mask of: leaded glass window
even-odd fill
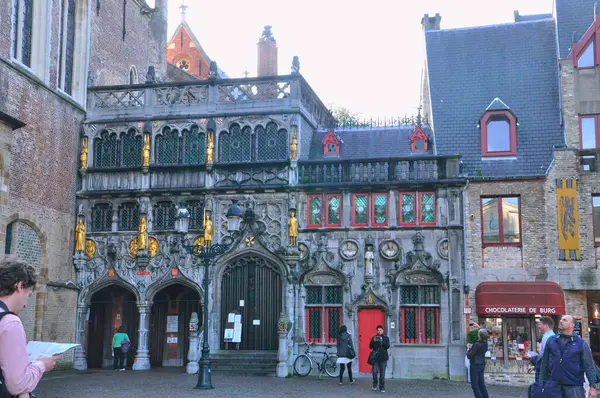
[[[431,225],[435,224],[435,193],[420,193],[420,225]]]
[[[111,168],[118,167],[118,146],[117,135],[114,133],[110,134],[105,131],[100,136],[100,138],[96,138],[94,142],[94,166],[100,168]]]
[[[367,225],[367,215],[368,195],[364,194],[353,194],[352,198],[353,202],[353,215],[352,224],[356,226],[362,226]]]
[[[134,231],[138,229],[139,219],[139,207],[137,203],[123,203],[119,208],[119,231]]]
[[[184,152],[183,156],[184,160],[184,164],[202,164],[205,160],[205,147],[206,149],[205,133],[199,131],[199,127],[197,125],[193,125],[189,130],[183,130],[183,144]]]
[[[169,201],[160,202],[155,205],[153,223],[153,228],[156,230],[173,230],[175,226],[175,222],[176,210],[175,205]]]
[[[381,194],[373,194],[373,225],[387,225],[387,200],[388,196],[385,193]]]
[[[435,192],[399,192],[399,222],[400,226],[416,226],[414,225],[430,226],[436,224],[436,215],[435,211],[436,205]]]
[[[72,94],[72,86],[75,42],[76,6],[76,0],[64,0],[64,4],[62,25],[64,28],[61,46],[60,49],[60,62],[59,66],[60,70],[60,83],[67,94]]]
[[[179,142],[179,135],[178,131],[167,126],[162,129],[162,134],[157,136],[155,140],[156,146],[156,163],[160,165],[177,165],[179,162],[179,155],[180,151]]]
[[[238,124],[232,124],[228,132],[226,131],[221,132],[219,136],[219,161],[224,163],[243,162],[248,162],[252,160],[252,135],[249,127],[242,130]]]
[[[306,286],[306,293],[307,341],[312,342],[325,342],[330,343],[336,341],[342,322],[343,291],[341,286]]]
[[[31,62],[33,39],[33,14],[34,0],[17,0],[14,2],[13,15],[13,25],[12,50],[12,56],[28,67],[32,66]]]
[[[141,135],[138,135],[134,129],[130,129],[128,133],[121,133],[121,166],[126,167],[138,167],[142,166],[142,159],[143,139]]]
[[[327,207],[327,214],[326,225],[329,227],[341,226],[341,195],[337,194],[333,195],[326,195]]]
[[[105,204],[97,204],[93,206],[92,211],[92,230],[97,232],[108,231],[112,231],[112,206],[109,204],[103,203]]]
[[[190,214],[190,222],[189,229],[203,229],[204,206],[204,202],[197,200],[188,201],[186,206]]]
[[[416,220],[415,215],[415,193],[400,193],[400,225],[414,225]]]
[[[415,285],[413,286],[403,286],[400,288],[401,312],[401,342],[407,344],[440,344],[440,326],[439,321],[441,297],[440,287],[436,285]]]
[[[321,215],[322,195],[307,195],[308,207],[308,214],[307,227],[321,227]]]
[[[257,149],[256,147],[257,160],[261,161],[278,160],[283,160],[287,159],[287,153],[288,143],[287,145],[288,134],[285,129],[277,129],[277,124],[271,122],[266,125],[266,129],[259,125],[255,129],[255,134],[257,138]]]

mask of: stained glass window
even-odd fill
[[[205,160],[205,147],[206,149],[205,133],[199,131],[199,127],[197,125],[193,125],[190,130],[183,130],[184,152],[184,164],[202,164]]]
[[[139,207],[137,203],[123,203],[119,208],[119,231],[134,231],[138,229],[139,219]]]
[[[257,147],[256,151],[257,155],[257,160],[261,161],[274,160],[285,160],[287,157],[287,150],[288,146],[287,141],[288,135],[285,129],[278,130],[276,123],[271,122],[266,125],[266,129],[261,126],[257,126],[255,129],[255,134],[257,138]]]
[[[373,194],[373,225],[387,225],[387,194]]]
[[[306,293],[307,335],[307,341],[314,342],[335,342],[341,325],[342,317],[343,291],[341,286],[306,286]],[[325,336],[325,341],[323,341],[323,332]],[[323,324],[326,329],[323,330]]]
[[[179,162],[179,136],[178,131],[167,126],[163,128],[162,135],[158,135],[155,140],[156,146],[156,154],[157,164],[162,165],[177,165]]]
[[[64,58],[64,91],[69,94],[72,94],[73,65],[74,61],[75,36],[76,10],[76,0],[66,0],[65,5],[66,3],[68,7],[66,11],[66,34],[64,47],[65,51]]]
[[[142,157],[143,139],[141,135],[138,135],[134,129],[130,129],[128,133],[122,133],[121,138],[121,167],[140,167],[142,164]]]
[[[189,229],[203,229],[204,206],[204,202],[197,200],[191,200],[193,201],[188,201],[186,206],[189,211],[190,215],[190,222]]]
[[[435,193],[420,193],[420,225],[435,225]]]
[[[242,131],[238,124],[232,124],[230,128],[229,132],[222,132],[219,136],[219,162],[248,162],[252,160],[252,136],[250,128],[244,128]]]
[[[96,138],[94,142],[94,166],[100,168],[111,168],[118,167],[118,146],[117,135],[114,133],[110,134],[105,131],[100,136],[100,138]]]
[[[308,223],[307,221],[308,226],[319,227],[321,226],[321,207],[322,195],[308,195]]]
[[[326,226],[341,226],[341,195],[327,195],[327,213]]]
[[[367,212],[368,196],[365,194],[354,194],[353,197],[353,225],[367,225]]]
[[[176,209],[174,204],[168,200],[164,202],[160,202],[155,205],[153,223],[153,228],[156,230],[173,230],[175,226],[175,217]]]
[[[112,206],[109,204],[98,204],[93,206],[92,211],[92,230],[100,232],[105,231],[112,231]]]
[[[400,225],[411,225],[415,224],[415,193],[400,193],[400,209],[401,207],[400,216]]]

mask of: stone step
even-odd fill
[[[277,352],[273,351],[233,351],[222,350],[211,353],[212,367],[215,371],[219,372],[252,375],[270,375],[275,374],[277,363]]]

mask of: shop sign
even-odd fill
[[[525,307],[503,306],[496,306],[492,307],[485,307],[484,312],[487,314],[540,314],[544,315],[559,314],[556,307]]]

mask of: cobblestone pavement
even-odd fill
[[[53,372],[44,377],[36,391],[37,398],[67,397],[80,398],[87,397],[118,398],[135,397],[173,397],[182,398],[203,396],[208,397],[365,397],[373,396],[418,397],[456,397],[467,398],[473,396],[470,386],[466,383],[431,380],[387,380],[385,394],[372,391],[370,378],[357,378],[355,384],[349,385],[346,378],[344,385],[338,385],[338,379],[310,377],[303,378],[293,377],[284,379],[266,376],[234,376],[215,373],[211,379],[215,390],[194,390],[197,380],[197,375],[186,375],[179,369],[158,369],[145,372],[98,370],[81,372],[71,371],[61,371]],[[491,398],[526,397],[526,388],[488,386]]]

